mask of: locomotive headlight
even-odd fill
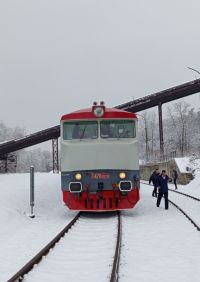
[[[104,107],[100,106],[98,106],[94,108],[93,112],[96,117],[102,117],[104,114]]]
[[[81,180],[82,178],[82,177],[81,173],[76,173],[75,176],[76,181],[77,180]]]
[[[120,179],[125,179],[126,177],[126,173],[124,172],[120,172],[119,175]]]

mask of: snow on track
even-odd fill
[[[88,281],[103,282],[103,281],[108,282],[112,270],[112,266],[116,243],[117,233],[117,222],[118,224],[117,216],[109,213],[110,214],[87,214],[81,217],[69,231],[56,245],[44,259],[28,274],[24,278],[24,282],[30,282],[34,281],[43,282],[67,281],[80,282]]]

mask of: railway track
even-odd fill
[[[178,191],[170,189],[168,189],[169,191],[182,195],[197,201],[200,201],[200,199],[188,194]]]
[[[74,281],[103,281],[118,282],[118,272],[120,256],[121,238],[121,216],[120,212],[106,214],[89,214],[80,212],[76,216],[57,236],[11,278],[6,282],[25,281],[36,281],[40,282],[47,281]],[[112,239],[116,237],[116,241]]]
[[[175,204],[173,201],[169,200],[169,202],[183,214],[194,226],[195,227],[196,227],[199,232],[200,230],[200,226],[196,224],[192,218],[182,209],[178,206],[180,205]]]
[[[200,230],[200,220],[199,215],[200,211],[200,207],[199,203],[200,199],[179,191],[174,191],[176,190],[169,189],[170,192],[175,192],[173,193],[177,195],[175,196],[173,196],[173,202],[171,198],[169,200],[170,203],[186,217],[193,225],[199,232]],[[186,202],[182,200],[181,201],[181,197],[187,198],[190,202]],[[140,183],[150,186],[154,187],[153,186],[147,183],[142,182]],[[191,214],[191,205],[192,207],[192,213],[194,214]]]

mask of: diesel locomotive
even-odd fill
[[[100,104],[94,103],[91,108],[84,109],[63,115],[61,119],[61,142],[60,146],[61,164],[61,183],[64,202],[70,210],[89,211],[108,211],[130,209],[134,207],[139,200],[139,160],[138,155],[137,124],[137,118],[136,114],[114,108],[107,108],[102,101]]]

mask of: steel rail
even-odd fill
[[[188,214],[176,204],[172,201],[168,199],[169,202],[175,207],[184,215],[185,215],[186,218],[196,227],[198,231],[200,231],[200,227],[196,224]]]
[[[120,256],[121,244],[121,236],[122,238],[121,229],[121,214],[118,210],[117,214],[118,216],[118,231],[116,245],[115,254],[113,264],[111,275],[110,282],[117,282],[119,277],[118,273],[119,267]]]
[[[37,254],[25,265],[13,276],[6,282],[19,282],[23,280],[25,274],[26,274],[31,271],[31,270],[35,264],[37,264],[41,261],[42,257],[48,254],[48,253],[55,245],[69,230],[75,223],[77,221],[81,214],[81,212],[80,211],[68,225],[51,241]]]
[[[169,191],[177,193],[190,198],[197,201],[200,201],[200,199],[185,193],[179,191],[171,190],[173,189],[168,189]]]

